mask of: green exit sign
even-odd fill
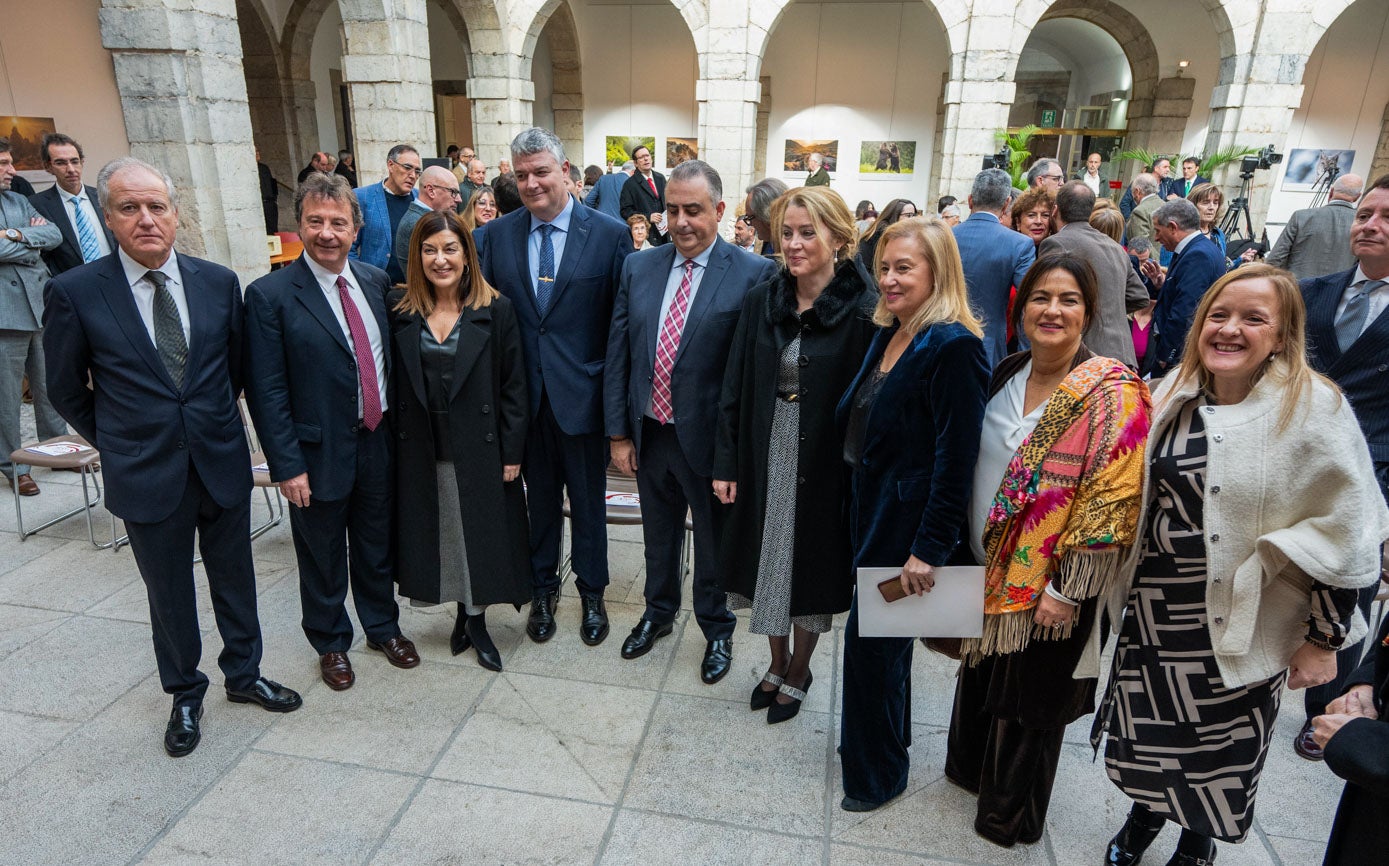
[[[1043,110],[1041,113],[1041,126],[1045,128],[1052,128],[1056,126],[1057,114],[1056,110]]]

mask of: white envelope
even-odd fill
[[[883,580],[900,575],[902,569],[893,567],[858,568],[857,574],[859,634],[866,637],[982,637],[984,611],[984,568],[980,566],[936,567],[934,588],[923,596],[911,595],[891,603],[886,602],[876,585]]]

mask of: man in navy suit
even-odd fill
[[[1307,309],[1308,360],[1314,369],[1337,382],[1353,408],[1367,441],[1382,492],[1389,501],[1389,372],[1389,251],[1389,174],[1375,179],[1356,207],[1350,230],[1350,250],[1358,264],[1343,272],[1302,280],[1301,287]],[[1311,760],[1321,759],[1321,750],[1311,738],[1311,718],[1326,712],[1326,704],[1343,692],[1347,678],[1358,664],[1363,646],[1357,645],[1337,652],[1337,677],[1329,683],[1306,690],[1305,704],[1308,720],[1293,744],[1300,755]],[[1363,589],[1359,602],[1362,613],[1367,616],[1378,586]]]
[[[30,197],[31,206],[62,232],[62,242],[57,248],[43,252],[43,258],[51,275],[56,276],[71,269],[110,254],[116,245],[97,201],[97,190],[83,184],[82,175],[85,157],[80,145],[69,136],[59,133],[49,133],[44,136],[41,147],[45,169],[55,177],[55,186]]]
[[[416,648],[400,631],[390,552],[391,443],[387,420],[390,347],[384,301],[390,285],[381,269],[347,258],[363,220],[353,192],[342,176],[317,173],[306,178],[296,192],[295,211],[305,255],[293,263],[253,282],[246,291],[246,336],[249,358],[248,401],[273,479],[291,504],[291,524],[299,571],[303,630],[320,658],[320,675],[333,690],[349,689],[356,679],[347,654],[354,631],[344,605],[349,584],[368,648],[381,651],[396,668],[412,668],[420,663]]]
[[[1200,160],[1195,157],[1187,157],[1182,162],[1181,167],[1182,177],[1172,177],[1165,179],[1166,187],[1163,199],[1169,201],[1187,197],[1194,188],[1204,183],[1210,183],[1210,179],[1199,175]]]
[[[602,642],[609,630],[603,595],[608,582],[605,490],[607,449],[603,428],[603,375],[613,303],[625,258],[632,248],[627,225],[596,210],[579,206],[566,189],[569,166],[559,139],[549,130],[530,128],[511,141],[514,175],[524,207],[488,223],[474,232],[484,278],[512,301],[517,314],[527,372],[531,418],[522,470],[527,487],[534,595],[526,632],[536,642],[548,641],[555,632],[554,612],[561,580],[558,573],[564,494],[567,487],[572,525],[572,559],[582,603],[580,637],[590,647]]]
[[[1158,292],[1156,305],[1153,310],[1149,343],[1141,372],[1154,378],[1162,377],[1179,363],[1197,304],[1208,288],[1226,272],[1226,262],[1218,246],[1199,230],[1199,213],[1194,205],[1183,198],[1162,204],[1153,214],[1154,231],[1162,247],[1173,254],[1172,262],[1165,274],[1152,258],[1143,264],[1143,273]]]
[[[718,682],[730,668],[735,617],[726,607],[726,595],[719,587],[717,557],[718,506],[712,491],[713,436],[725,364],[746,292],[777,273],[773,262],[737,248],[718,237],[718,225],[724,211],[721,177],[705,162],[690,159],[673,169],[666,186],[666,215],[673,243],[634,255],[626,261],[616,301],[608,344],[604,391],[605,417],[615,467],[628,474],[636,474],[642,509],[646,564],[646,612],[623,645],[622,656],[631,659],[647,653],[659,637],[670,634],[681,600],[681,551],[686,512],[692,515],[694,538],[694,613],[707,643],[700,673],[705,684]]]
[[[119,251],[56,276],[48,283],[44,333],[49,391],[54,404],[75,430],[100,450],[108,508],[123,521],[149,600],[154,646],[161,685],[175,699],[163,742],[169,756],[184,756],[198,746],[203,702],[209,679],[197,669],[202,648],[193,573],[194,535],[199,537],[216,623],[225,647],[219,657],[229,701],[253,702],[278,713],[299,708],[300,695],[260,675],[262,646],[250,538],[250,457],[237,399],[242,383],[242,296],[235,274],[224,267],[173,251],[178,216],[172,181],[155,167],[128,157],[108,163],[98,178],[99,197]]]
[[[635,161],[628,160],[619,171],[602,175],[587,194],[585,204],[622,221],[621,208],[621,193],[626,182],[636,171]]]
[[[1006,172],[996,168],[983,171],[976,176],[968,202],[971,212],[969,218],[952,229],[959,249],[971,305],[981,316],[985,332],[984,341],[988,363],[991,369],[1008,354],[1006,322],[1011,288],[1019,286],[1036,257],[1035,246],[1031,239],[1004,226],[1000,220],[1011,188],[1011,179]]]

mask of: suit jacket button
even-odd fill
[[[351,361],[349,361],[348,365],[348,369],[351,370],[355,370],[356,368],[355,362]]]
[[[806,367],[810,364],[810,359],[805,355],[799,355],[797,361],[798,366],[802,367]]]
[[[547,330],[545,327],[541,327],[538,332],[541,336],[547,334]]]
[[[485,441],[490,443],[496,440],[494,434],[488,433],[485,437]]]
[[[402,440],[406,439],[406,434],[405,432],[401,432],[398,434],[398,438]]]
[[[802,476],[797,476],[797,485],[803,485],[806,483],[806,479]]]
[[[1378,372],[1384,372],[1389,371],[1389,365],[1380,365],[1378,368]]]
[[[490,405],[484,403],[481,408],[482,414],[490,414]]]
[[[179,449],[185,448],[185,444],[183,440],[178,440],[175,446]]]
[[[359,430],[359,425],[353,424],[350,429],[352,433],[357,433]]]

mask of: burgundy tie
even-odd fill
[[[673,419],[673,412],[671,390],[671,374],[682,334],[692,286],[693,260],[686,259],[684,263],[684,274],[676,294],[671,304],[659,335],[652,387],[652,414],[660,424],[669,424]]]
[[[344,315],[349,328],[358,370],[358,375],[362,398],[362,422],[368,431],[374,431],[382,419],[382,411],[373,353],[360,312],[350,296],[345,277],[339,276],[336,282]]]
[[[659,194],[657,190],[656,186],[654,182],[654,177],[648,177],[647,182],[651,190],[653,197],[659,201]]]

